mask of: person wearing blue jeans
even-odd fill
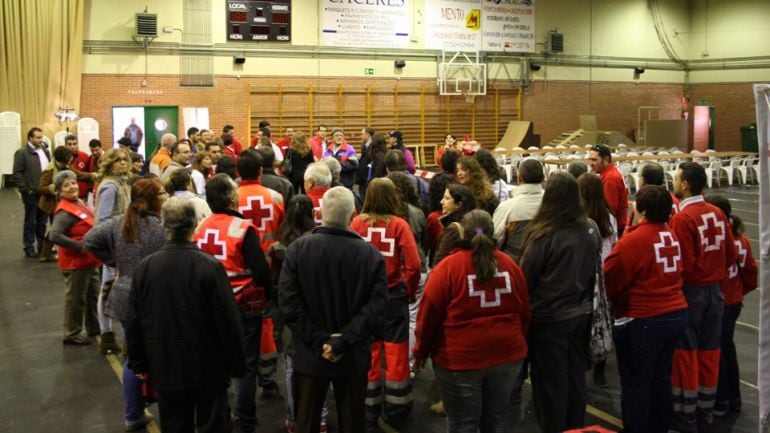
[[[122,373],[124,400],[125,406],[124,410],[125,430],[130,431],[139,430],[148,424],[153,418],[149,416],[145,417],[145,401],[142,395],[142,382],[130,367],[127,357],[123,364],[123,375]],[[125,335],[126,325],[124,321],[121,321],[124,335]]]

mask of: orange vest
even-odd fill
[[[242,214],[246,220],[253,224],[260,239],[260,245],[264,253],[267,252],[272,244],[276,242],[276,236],[281,223],[284,217],[284,205],[282,196],[277,192],[261,185],[257,180],[242,180],[240,187],[238,188],[239,202],[238,212]]]
[[[61,199],[55,209],[54,215],[60,211],[67,212],[80,220],[69,228],[66,235],[76,241],[82,241],[85,235],[94,225],[94,214],[88,206],[80,200],[76,202],[64,199]],[[101,264],[99,260],[89,252],[85,253],[60,246],[58,256],[58,262],[60,269],[65,270],[91,269],[96,268]]]
[[[233,292],[237,293],[252,281],[251,271],[246,266],[242,251],[242,247],[246,232],[251,225],[248,221],[225,214],[215,213],[203,220],[196,229],[194,240],[199,248],[219,260],[224,266],[229,278]]]

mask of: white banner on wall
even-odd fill
[[[361,1],[339,0],[322,0],[322,44],[326,46],[372,48],[409,48],[409,29],[410,25],[409,0],[371,0]]]
[[[481,12],[482,0],[425,0],[425,47],[429,49],[438,49],[448,51],[479,51],[481,47]]]
[[[481,30],[482,28],[482,51],[527,52],[535,52],[535,0],[485,0],[483,4]]]

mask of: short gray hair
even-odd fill
[[[324,157],[318,162],[325,164],[328,168],[330,170],[331,174],[333,180],[339,180],[341,171],[341,166],[338,160],[332,157]]]
[[[327,165],[320,162],[309,164],[304,174],[304,180],[312,180],[315,185],[323,187],[327,187],[331,186],[332,176],[330,171]]]
[[[161,138],[161,146],[166,148],[170,150],[177,142],[177,138],[174,134],[170,133],[165,133]]]
[[[197,224],[195,209],[189,198],[179,197],[170,197],[164,204],[162,208],[162,218],[167,240],[177,241],[188,240],[193,233]]]
[[[69,179],[77,180],[76,174],[70,170],[64,170],[58,172],[54,177],[53,181],[55,190],[57,192],[59,192],[64,182]]]
[[[352,191],[347,188],[342,186],[338,186],[330,189],[323,195],[321,206],[322,222],[324,226],[343,228],[348,228],[354,211],[354,197]]]

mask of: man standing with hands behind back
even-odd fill
[[[348,188],[336,187],[325,192],[321,203],[323,224],[311,233],[292,242],[287,251],[279,283],[279,304],[285,316],[285,323],[293,331],[292,342],[295,350],[294,365],[294,389],[297,433],[319,432],[321,411],[329,383],[333,383],[341,433],[357,433],[366,431],[365,400],[368,370],[371,362],[370,341],[374,331],[382,326],[381,319],[384,311],[387,282],[384,258],[376,248],[348,229],[354,210],[354,196]]]
[[[23,242],[25,257],[30,258],[37,258],[39,250],[43,244],[46,228],[46,214],[38,206],[40,196],[38,190],[41,174],[51,161],[51,157],[47,147],[43,142],[43,134],[40,128],[34,127],[29,130],[27,137],[27,145],[17,149],[14,156],[13,175],[14,182],[21,196],[24,206]],[[37,249],[34,247],[37,239]]]

